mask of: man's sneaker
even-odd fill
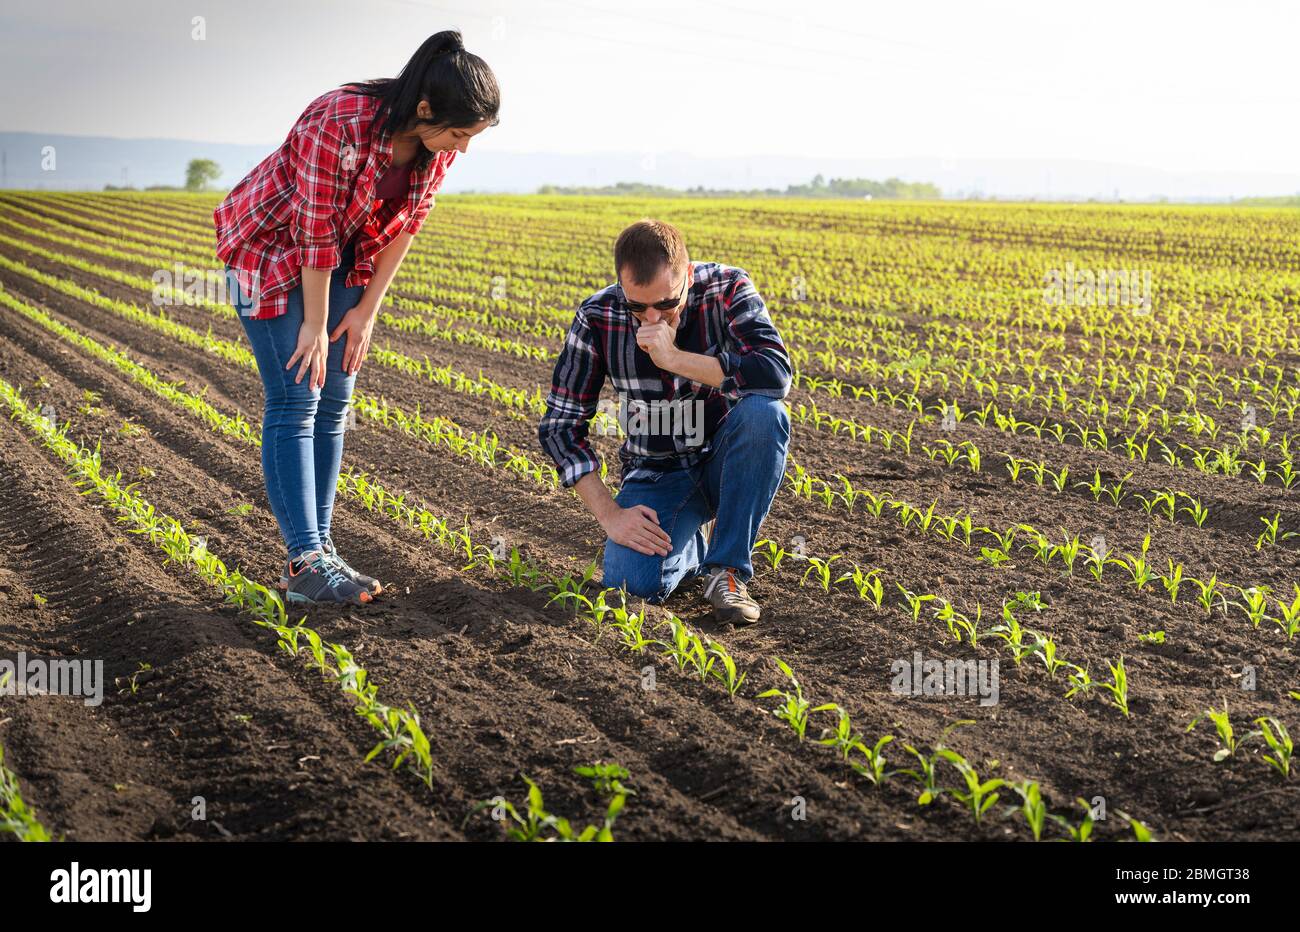
[[[736,625],[752,624],[758,621],[761,613],[759,605],[749,596],[745,585],[737,578],[735,569],[728,567],[716,569],[708,575],[703,596],[713,605],[715,619],[720,623]]]
[[[337,565],[349,579],[361,588],[366,589],[374,595],[382,594],[382,585],[379,580],[368,576],[357,571],[344,561],[334,548],[332,541],[327,535],[323,542],[322,550],[326,557]],[[277,584],[279,589],[284,590],[288,588],[290,560],[286,559],[285,568]]]
[[[332,560],[355,584],[375,595],[382,594],[382,585],[379,580],[359,572],[352,568],[338,553],[329,535],[323,538],[322,549],[327,558]]]
[[[286,600],[291,603],[338,603],[365,604],[374,600],[372,594],[349,579],[338,566],[320,551],[311,551],[288,565]]]

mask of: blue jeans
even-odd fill
[[[262,429],[261,457],[268,499],[291,559],[321,548],[323,538],[329,534],[344,441],[345,421],[356,377],[341,370],[346,336],[329,345],[324,389],[309,388],[307,374],[296,384],[297,364],[289,371],[284,367],[295,351],[304,316],[302,284],[289,292],[286,313],[272,319],[258,320],[239,314],[254,354],[264,387],[265,402]],[[343,264],[334,270],[329,281],[327,332],[331,332],[362,297],[364,286],[344,287],[344,280],[352,265],[351,250],[345,250]],[[249,303],[242,293],[236,293],[236,309],[244,309]]]
[[[655,510],[660,527],[673,541],[668,556],[646,555],[607,539],[603,563],[603,584],[608,587],[626,587],[628,593],[657,604],[665,600],[680,583],[717,567],[732,567],[744,583],[753,576],[751,557],[761,524],[783,479],[790,432],[789,416],[781,400],[759,395],[744,395],[733,405],[714,438],[713,451],[707,460],[691,468],[666,471],[651,478],[624,483],[615,499],[620,508],[643,504]],[[700,526],[717,515],[711,541],[706,542]]]

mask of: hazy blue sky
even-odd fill
[[[700,156],[817,154],[829,157],[1070,158],[1115,161],[1181,171],[1295,171],[1300,134],[1297,110],[1300,5],[1277,2],[970,2],[751,2],[747,0],[670,0],[656,5],[605,0],[347,0],[81,0],[7,4],[0,16],[0,74],[6,87],[0,129],[268,144],[278,142],[311,98],[343,81],[394,74],[428,33],[460,27],[468,47],[491,63],[503,86],[502,124],[474,143],[485,149],[519,152],[681,151]],[[191,38],[195,16],[204,16],[205,40]]]

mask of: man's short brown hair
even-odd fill
[[[666,263],[674,275],[685,270],[689,259],[681,232],[670,223],[651,219],[642,219],[624,229],[617,239],[614,250],[616,278],[625,268],[629,271],[632,283],[639,286],[649,285],[661,272]]]

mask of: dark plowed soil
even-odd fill
[[[918,808],[914,784],[899,776],[875,788],[812,741],[831,718],[822,713],[801,745],[755,693],[781,682],[770,658],[790,662],[812,703],[837,702],[869,740],[891,733],[890,768],[914,763],[899,745],[930,746],[953,720],[975,719],[947,740],[987,776],[1037,780],[1060,813],[1078,796],[1133,813],[1163,839],[1300,839],[1300,789],[1281,782],[1251,749],[1217,764],[1212,726],[1185,731],[1193,718],[1226,701],[1240,733],[1259,714],[1294,722],[1300,666],[1281,632],[1199,609],[1190,586],[1172,604],[1157,581],[1140,593],[1112,566],[1099,584],[1078,565],[1072,578],[1022,555],[995,569],[973,550],[878,519],[779,493],[763,534],[785,544],[801,534],[810,552],[883,569],[890,591],[879,613],[841,586],[826,594],[790,559],[775,573],[761,564],[751,590],[765,608],[762,625],[738,631],[714,627],[695,589],[677,594],[666,608],[728,645],[750,677],[737,699],[654,661],[656,689],[642,688],[647,657],[628,654],[566,611],[478,572],[409,529],[340,500],[334,536],[352,563],[383,577],[390,594],[367,610],[312,611],[307,622],[354,652],[390,705],[414,704],[433,744],[434,786],[362,759],[376,740],[335,689],[276,650],[274,640],[136,537],[123,534],[16,425],[0,429],[0,656],[19,651],[102,658],[109,679],[152,665],[135,693],[110,688],[100,708],[50,698],[0,699],[0,743],[42,819],[68,838],[496,838],[501,832],[483,815],[461,824],[475,802],[500,794],[522,801],[521,772],[541,784],[551,808],[580,822],[596,820],[601,804],[571,767],[603,759],[624,764],[637,791],[615,827],[619,839],[990,839],[1028,836],[1022,824],[998,813],[976,828],[952,798]],[[842,473],[861,486],[1002,529],[1026,520],[1048,533],[1105,534],[1112,552],[1134,551],[1149,531],[1156,571],[1171,557],[1196,575],[1287,592],[1298,575],[1294,548],[1253,549],[1259,516],[1282,512],[1284,527],[1300,525],[1294,494],[1240,480],[1197,480],[1194,473],[963,424],[954,440],[974,438],[993,460],[980,474],[931,462],[919,449],[942,434],[919,428],[911,456],[796,424],[792,456],[820,478]],[[134,478],[154,506],[207,537],[211,550],[269,583],[280,572],[281,544],[263,494],[257,448],[211,432],[200,422],[7,309],[0,307],[0,375],[38,404],[52,403],[82,444],[102,443],[105,462]],[[348,437],[345,462],[422,501],[436,514],[467,519],[484,540],[496,534],[554,571],[573,570],[600,553],[600,531],[571,492],[550,491],[363,419]],[[1036,660],[1017,667],[992,637],[972,649],[931,619],[916,624],[899,605],[894,582],[942,596],[994,623],[1003,601],[1021,590],[1039,590],[1049,609],[1025,622],[1055,638],[1062,656],[1106,681],[1109,663],[1123,655],[1131,684],[1129,718],[1099,697],[1067,699],[1063,672],[1051,679]],[[3,289],[206,397],[220,410],[260,418],[258,377],[4,270]],[[1204,528],[1150,519],[1142,512],[1009,481],[994,450],[1066,464],[1081,479],[1132,472],[1131,489],[1178,488],[1203,497],[1213,516]],[[483,431],[539,460],[534,420],[368,362],[357,389]],[[975,698],[901,696],[890,691],[891,663],[920,652],[928,659],[1000,658],[1000,703],[982,708]],[[375,343],[527,390],[549,383],[550,365],[378,329]],[[911,417],[892,409],[795,391],[790,399],[900,430]],[[142,306],[147,295],[5,246],[6,256]],[[229,340],[242,339],[238,321],[177,307],[173,319]],[[209,822],[190,820],[191,797],[208,799]],[[85,389],[101,393],[96,412],[79,412]],[[790,819],[793,798],[807,800],[807,820]],[[1166,631],[1166,644],[1139,643],[1139,633]],[[134,437],[117,431],[126,419],[144,429]],[[602,438],[597,447],[613,464],[615,444]],[[1258,688],[1239,688],[1247,664]],[[1102,837],[1125,836],[1113,820]]]

